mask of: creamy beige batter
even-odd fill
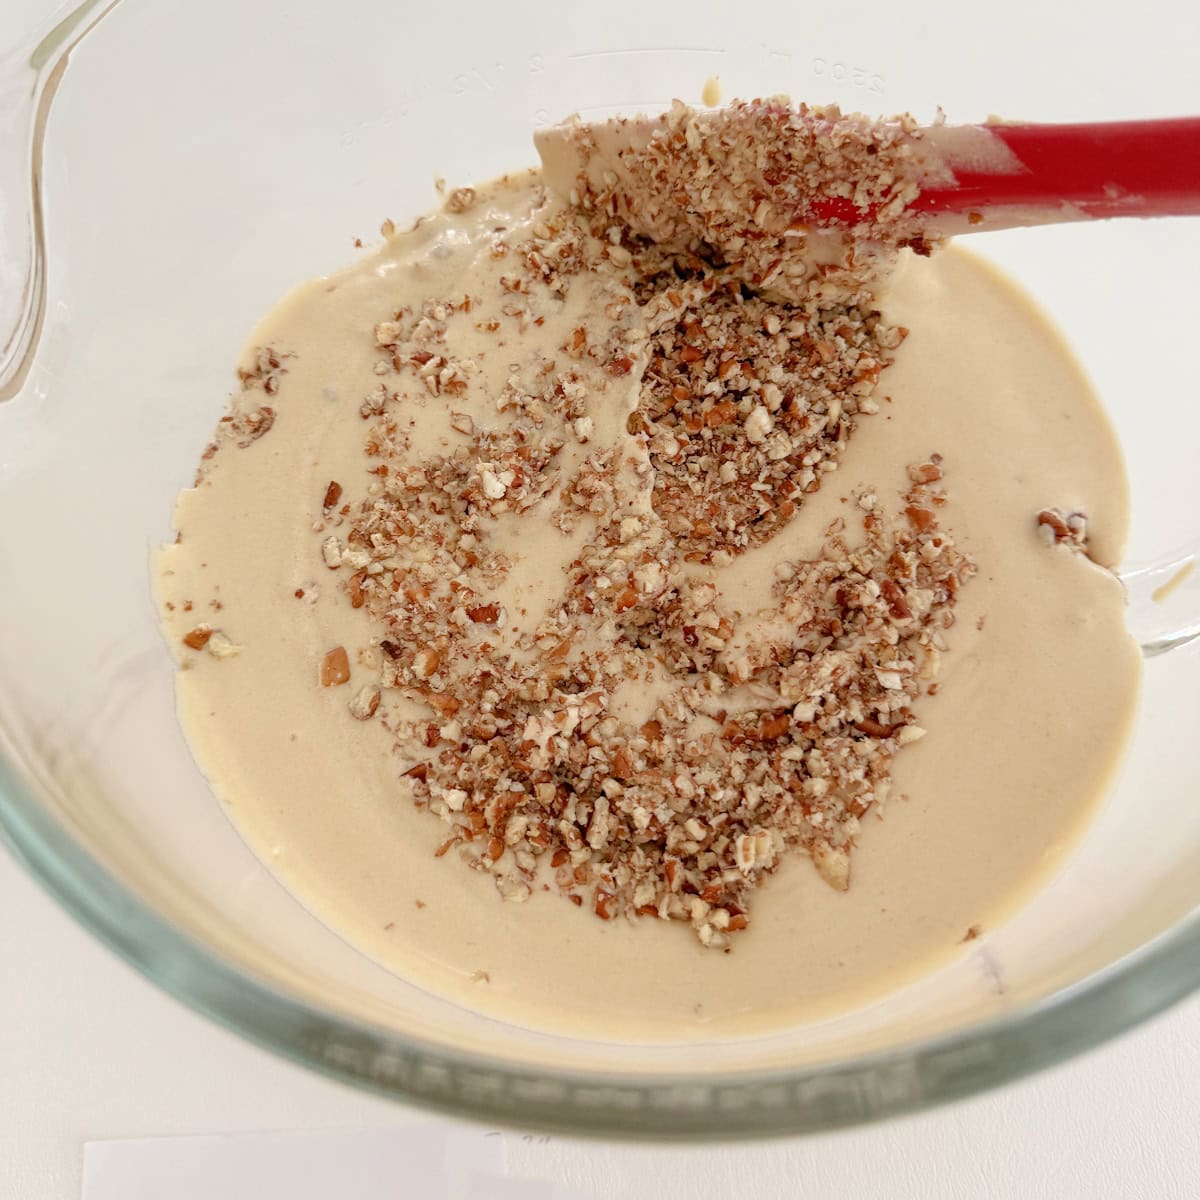
[[[840,467],[779,535],[718,572],[718,585],[747,612],[761,605],[777,559],[815,554],[825,527],[860,485],[892,498],[905,488],[904,464],[942,453],[951,485],[942,520],[980,570],[961,594],[936,697],[921,697],[916,712],[928,735],[897,756],[892,799],[864,822],[846,893],[829,889],[803,855],[789,859],[755,896],[754,922],[728,955],[706,951],[674,921],[603,922],[546,891],[517,906],[500,901],[491,876],[433,856],[447,829],[407,800],[386,729],[348,714],[347,694],[365,673],[353,652],[371,641],[366,615],[351,608],[321,564],[321,496],[329,479],[356,480],[364,469],[358,400],[374,386],[375,347],[364,333],[398,303],[485,285],[498,271],[479,228],[528,221],[528,182],[516,181],[465,215],[435,215],[338,276],[301,285],[254,333],[248,345],[296,352],[271,401],[276,419],[266,435],[218,453],[175,513],[181,539],[160,554],[158,587],[172,644],[181,648],[178,706],[196,758],[247,839],[304,903],[357,947],[405,977],[467,1006],[532,1027],[625,1040],[735,1037],[813,1020],[862,1004],[947,960],[971,933],[992,929],[1060,863],[1098,804],[1130,728],[1140,659],[1123,626],[1121,586],[1106,569],[1038,538],[1033,514],[1047,506],[1088,513],[1092,558],[1114,565],[1126,530],[1125,480],[1119,451],[1095,396],[1053,329],[1014,287],[957,247],[928,260],[904,260],[883,303],[887,318],[912,330],[882,382],[883,412],[860,424]],[[579,542],[529,518],[506,518],[505,540],[516,563],[503,598],[510,610],[543,608]],[[330,645],[351,650],[351,688],[318,688],[317,665]],[[433,448],[453,435],[431,405],[412,414],[420,444]],[[220,628],[219,654],[188,649],[180,639],[201,620]],[[635,692],[621,699],[632,719],[652,711],[652,697]],[[509,366],[503,353],[479,361],[499,387]],[[552,349],[577,314],[567,312],[562,329],[530,332]],[[620,421],[596,436],[620,438]]]

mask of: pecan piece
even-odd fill
[[[319,676],[321,685],[326,687],[344,685],[350,678],[350,666],[347,652],[343,645],[332,649],[325,654],[320,665]]]

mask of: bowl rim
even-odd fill
[[[27,870],[68,913],[150,981],[189,1007],[267,1050],[334,1079],[384,1096],[485,1123],[581,1136],[642,1140],[741,1140],[825,1132],[934,1107],[1018,1079],[1082,1053],[1158,1014],[1200,987],[1200,911],[1092,975],[1030,1004],[946,1034],[840,1061],[797,1067],[713,1073],[647,1074],[585,1072],[503,1060],[402,1034],[295,997],[235,966],[142,901],[50,815],[9,761],[0,755],[0,835]]]

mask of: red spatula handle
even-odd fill
[[[988,131],[1007,145],[1023,168],[1009,174],[977,173],[951,165],[958,182],[954,188],[924,190],[909,208],[913,211],[961,213],[1002,206],[1058,207],[1067,203],[1089,217],[1200,215],[1200,117],[1087,124],[1024,124],[987,126]]]

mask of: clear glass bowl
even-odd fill
[[[14,852],[78,918],[162,987],[249,1038],[338,1078],[401,1098],[489,1120],[590,1133],[722,1137],[820,1130],[959,1097],[1089,1047],[1156,1012],[1200,984],[1200,820],[1192,746],[1200,718],[1200,602],[1195,576],[1160,605],[1149,598],[1196,534],[1194,463],[1200,440],[1193,344],[1200,222],[1080,226],[990,235],[976,244],[1028,285],[1059,318],[1109,404],[1128,456],[1135,505],[1130,560],[1159,563],[1129,576],[1132,624],[1155,653],[1148,658],[1141,719],[1120,781],[1085,840],[1053,883],[1017,917],[956,962],[866,1010],[762,1039],[695,1046],[623,1046],[539,1035],[467,1013],[381,970],[315,919],[271,877],[228,822],[189,756],[174,715],[171,666],[150,599],[148,557],[226,399],[234,358],[248,329],[297,280],[348,261],[353,239],[432,204],[434,174],[467,183],[533,160],[530,129],[576,109],[591,116],[697,98],[707,76],[719,75],[725,96],[781,92],[856,108],[978,119],[990,112],[1054,121],[1176,114],[1193,105],[1196,6],[1091,7],[1085,20],[1056,5],[956,6],[645,5],[419,7],[367,2],[125,0],[104,15],[96,2],[45,36],[56,10],[22,28],[23,0],[4,36],[19,51],[4,58],[3,297],[9,398],[0,414],[0,820]]]

